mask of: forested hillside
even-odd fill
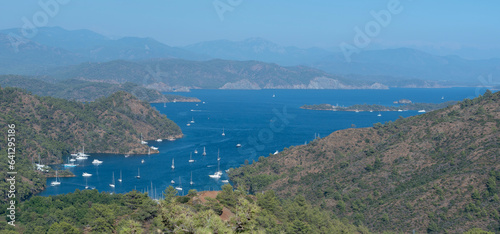
[[[24,76],[12,75],[0,75],[0,85],[3,87],[15,87],[25,89],[33,94],[41,96],[48,96],[82,102],[89,102],[97,100],[98,98],[110,96],[112,94],[119,91],[124,91],[130,93],[135,96],[140,100],[151,103],[172,102],[175,100],[177,102],[199,102],[200,100],[196,98],[186,97],[178,95],[167,94],[163,94],[156,90],[146,88],[137,84],[128,82],[121,84],[115,84],[100,82],[94,82],[75,79],[71,79],[52,83],[37,79]]]
[[[42,97],[31,95],[22,90],[14,88],[0,88],[0,130],[4,135],[0,140],[0,173],[3,179],[7,176],[7,134],[8,124],[15,124],[16,169],[21,178],[17,182],[17,195],[20,200],[24,200],[34,193],[39,192],[45,185],[45,174],[33,170],[32,160],[37,161],[39,153],[44,165],[61,162],[62,158],[85,147],[85,152],[94,153],[133,153],[144,154],[148,152],[149,147],[140,143],[140,135],[142,134],[145,140],[174,137],[182,137],[182,133],[179,127],[173,122],[146,103],[125,92],[119,92],[91,103],[83,103],[48,97]],[[4,202],[8,188],[7,180],[0,180],[0,187],[1,201]]]
[[[499,158],[500,152],[500,94],[487,91],[485,95],[471,100],[467,99],[455,105],[425,114],[382,124],[379,123],[370,128],[340,130],[322,139],[317,139],[307,145],[293,147],[278,154],[260,158],[258,162],[231,171],[230,178],[240,187],[246,188],[252,193],[272,190],[284,198],[302,194],[310,201],[342,218],[346,218],[357,224],[364,224],[371,230],[379,232],[387,230],[401,232],[442,232],[460,233],[474,227],[500,232],[499,198],[500,168]]]
[[[369,233],[366,228],[352,225],[331,217],[326,213],[312,206],[302,195],[293,199],[279,200],[272,191],[254,196],[247,195],[244,191],[235,190],[229,185],[225,185],[221,192],[202,192],[198,193],[194,190],[190,190],[187,196],[175,196],[177,192],[172,186],[165,189],[164,194],[165,198],[158,201],[150,199],[147,195],[134,191],[124,194],[116,194],[100,193],[95,190],[77,190],[73,193],[48,197],[35,197],[22,204],[19,209],[19,217],[15,228],[8,225],[4,221],[0,221],[2,233],[103,233],[284,233]]]

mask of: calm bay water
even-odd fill
[[[186,137],[175,141],[149,142],[150,146],[159,147],[160,154],[125,157],[121,155],[105,154],[91,154],[89,159],[78,162],[79,166],[69,169],[77,176],[70,178],[60,178],[61,186],[49,186],[53,178],[47,180],[48,186],[40,195],[46,196],[73,192],[77,189],[83,190],[87,184],[91,188],[114,193],[125,193],[135,189],[141,191],[149,191],[151,195],[158,195],[175,180],[174,186],[181,186],[185,195],[189,189],[204,190],[218,190],[228,178],[225,172],[219,180],[208,177],[217,170],[217,154],[220,150],[220,170],[224,170],[241,165],[247,160],[251,162],[261,156],[265,156],[293,145],[300,145],[310,141],[318,134],[323,137],[337,130],[350,128],[353,123],[357,127],[369,127],[376,123],[396,120],[400,116],[406,117],[421,114],[416,111],[398,112],[383,112],[381,118],[376,113],[362,112],[358,113],[303,110],[298,107],[307,104],[316,104],[327,103],[347,106],[357,104],[370,104],[393,105],[393,101],[405,98],[415,102],[438,103],[450,100],[460,100],[477,96],[476,88],[452,88],[448,89],[401,89],[379,90],[260,90],[256,91],[244,90],[194,90],[189,93],[176,93],[181,95],[197,97],[206,103],[167,103],[165,108],[162,104],[151,104],[157,109],[180,126]],[[95,159],[105,161],[97,167],[91,163]],[[116,188],[109,187],[114,172]],[[82,177],[83,172],[92,173],[92,177]],[[175,170],[171,169],[172,159],[175,159]],[[202,157],[203,147],[206,148],[207,155]],[[139,168],[141,179],[135,178]],[[195,162],[189,163],[190,153]],[[186,126],[191,120],[195,120],[190,126]],[[194,184],[190,186],[191,174]],[[242,148],[237,148],[236,144],[241,144]],[[123,181],[118,183],[121,174]],[[224,128],[225,136],[221,136]]]

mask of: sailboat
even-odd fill
[[[138,167],[138,175],[135,177],[138,179],[140,179],[140,169]]]
[[[190,185],[193,185],[194,183],[192,180],[192,170],[191,172],[191,176]]]
[[[86,184],[85,189],[88,189],[87,177],[86,179]]]
[[[68,157],[68,163],[63,165],[65,166],[63,167],[76,167],[76,164],[73,163],[75,162],[70,160],[69,159]],[[71,161],[71,163],[69,162]]]
[[[164,109],[166,106],[166,102],[164,102]]]
[[[120,182],[122,182],[122,172],[120,169],[120,178],[117,180]]]
[[[112,178],[112,183],[108,185],[113,188],[115,187],[115,185],[114,172],[113,171]]]
[[[195,123],[194,118],[191,118],[193,119],[189,122],[191,123]]]
[[[177,187],[174,188],[177,190],[182,191],[183,189],[182,188],[182,184],[180,176],[179,177],[179,184],[181,184]]]
[[[444,96],[443,95],[441,99],[444,100]]]
[[[206,148],[204,146],[203,153],[203,154],[201,155],[206,156]]]
[[[171,168],[174,169],[175,169],[174,163],[174,159],[173,157],[172,162]]]
[[[61,184],[60,180],[59,182],[58,179],[58,172],[56,169],[56,180],[51,182],[51,186],[56,186]]]
[[[382,116],[380,112],[379,112],[378,116],[377,114],[378,117]]]
[[[218,168],[216,172],[212,175],[209,175],[209,177],[215,179],[219,179],[221,177],[222,173],[220,170],[220,159],[218,154]]]
[[[173,180],[171,180],[171,184],[175,184],[175,181]]]
[[[194,161],[192,158],[192,152],[190,155],[190,158],[188,162],[191,163],[195,162]]]
[[[225,136],[224,127],[223,128],[222,136]]]
[[[142,133],[141,134],[141,139],[140,140],[141,144],[145,145],[148,144],[147,142],[143,140]]]
[[[84,145],[83,148],[82,152],[79,152],[75,155],[77,160],[86,160],[89,155],[84,153]]]
[[[75,154],[71,154],[71,156],[78,157],[75,159],[87,159],[86,157],[90,156],[89,155],[84,153],[84,145],[83,148],[82,152],[78,152]]]
[[[219,157],[220,150],[218,149],[217,161],[220,161],[220,155]]]
[[[194,151],[195,154],[198,154],[198,152],[196,148]]]

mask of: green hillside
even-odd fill
[[[497,186],[500,182],[500,103],[500,92],[492,94],[489,90],[485,95],[471,100],[467,99],[453,106],[421,115],[382,124],[375,124],[372,128],[350,129],[337,131],[322,139],[318,139],[306,145],[293,147],[278,154],[259,158],[258,162],[231,171],[230,178],[240,187],[246,188],[253,193],[272,190],[284,198],[302,194],[313,203],[341,218],[346,218],[357,224],[366,225],[370,230],[377,231],[417,232],[460,233],[475,227],[500,232],[500,207],[499,190]]]
[[[37,161],[39,153],[44,164],[60,163],[65,157],[84,147],[86,152],[93,153],[133,153],[144,154],[148,152],[149,147],[140,143],[140,133],[144,136],[145,140],[174,137],[182,137],[182,133],[179,127],[145,102],[140,101],[130,94],[123,92],[117,92],[112,95],[88,104],[49,97],[42,97],[31,95],[22,90],[14,88],[0,88],[0,131],[5,134],[0,140],[0,173],[3,178],[7,178],[8,164],[7,152],[8,144],[7,140],[8,126],[14,124],[16,133],[15,139],[16,159],[15,166],[18,173],[17,188],[17,198],[23,200],[44,188],[46,174],[33,170],[32,160]],[[7,180],[0,180],[1,203],[5,202],[8,185]]]
[[[151,103],[170,102],[175,100],[178,102],[199,102],[199,99],[169,94],[163,94],[156,90],[146,88],[134,83],[128,82],[120,84],[116,84],[100,82],[95,82],[73,79],[50,83],[42,80],[23,76],[11,75],[0,75],[0,85],[4,87],[15,87],[25,89],[33,94],[41,96],[48,96],[83,102],[90,102],[102,97],[106,97],[118,91],[124,91],[132,94],[140,100]]]
[[[147,195],[134,191],[124,194],[116,194],[100,193],[95,190],[77,190],[73,193],[48,197],[34,197],[20,205],[18,218],[15,229],[1,220],[0,232],[5,233],[152,233],[305,233],[368,233],[367,229],[354,226],[331,217],[324,212],[312,207],[309,202],[300,196],[294,199],[280,200],[271,192],[251,196],[242,191],[232,189],[231,185],[224,185],[222,192],[202,192],[198,193],[194,190],[189,190],[189,195],[181,197],[174,197],[177,191],[171,186],[163,191],[166,199],[152,200]]]

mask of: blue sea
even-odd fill
[[[70,169],[77,177],[59,178],[61,186],[49,186],[54,178],[47,179],[47,189],[39,195],[46,196],[73,192],[77,189],[95,189],[112,193],[125,193],[135,189],[142,192],[149,192],[150,196],[158,198],[167,186],[171,185],[171,180],[175,181],[174,187],[183,187],[179,194],[187,194],[187,190],[194,189],[199,191],[210,190],[219,190],[228,178],[225,170],[243,165],[247,159],[251,163],[259,157],[268,155],[294,145],[301,145],[313,140],[315,136],[324,137],[337,130],[349,128],[353,125],[358,128],[369,127],[378,122],[395,121],[399,116],[406,117],[421,114],[416,111],[394,112],[382,112],[380,117],[374,112],[338,112],[305,110],[298,108],[305,104],[317,104],[326,103],[343,106],[362,104],[394,105],[393,101],[410,98],[413,102],[436,103],[475,97],[486,90],[473,88],[448,88],[444,89],[400,89],[378,90],[194,90],[188,93],[174,93],[182,95],[196,97],[203,101],[199,103],[174,103],[151,105],[179,125],[184,133],[184,138],[174,141],[152,142],[148,144],[159,148],[160,154],[144,155],[133,155],[127,158],[123,155],[107,154],[93,154],[86,160],[80,161],[78,166]],[[224,172],[220,179],[212,179],[208,175],[217,172],[218,163],[217,159],[218,151],[220,156],[220,170]],[[91,163],[95,158],[104,161],[101,165],[96,166]],[[114,172],[115,188],[109,187]],[[82,177],[83,172],[91,173],[92,177]],[[171,170],[172,160],[175,159],[175,169]],[[190,154],[195,161],[189,164]],[[206,148],[206,156],[202,156],[203,148]],[[55,164],[54,168],[65,169]],[[140,179],[135,178],[140,170]],[[118,182],[121,173],[122,182]],[[187,125],[192,119],[194,123]],[[85,151],[91,152],[92,148]]]

